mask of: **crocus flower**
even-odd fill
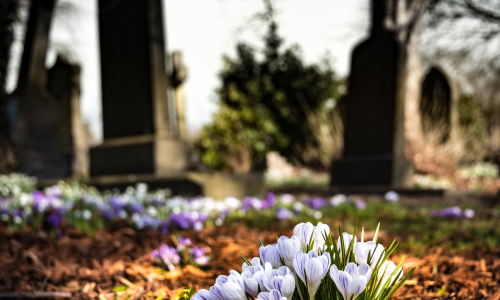
[[[314,240],[314,245],[313,250],[317,253],[319,249],[323,249],[325,245],[325,241],[324,237],[329,235],[330,234],[330,230],[329,226],[321,222],[319,222],[314,228],[314,232],[313,236]]]
[[[353,263],[348,263],[344,271],[339,271],[334,264],[330,269],[330,276],[345,300],[354,300],[358,296],[364,291],[369,280],[371,276],[371,271],[370,267],[366,264],[362,264],[358,267]]]
[[[279,291],[281,295],[287,299],[287,300],[291,300],[295,289],[295,276],[290,273],[289,273],[284,276],[279,275],[272,278],[271,284],[274,289]],[[270,294],[273,291],[271,290]],[[282,267],[285,268],[287,267]]]
[[[339,236],[337,243],[337,248],[340,252],[341,250],[342,241],[343,241],[344,247],[343,251],[346,253],[348,259],[350,254],[351,253],[347,253],[348,250],[353,239],[354,237],[354,247],[355,247],[357,240],[356,236],[354,236],[345,232],[343,232],[341,237]],[[353,246],[352,248],[351,246],[351,250],[354,250]],[[342,261],[342,254],[340,258]],[[342,236],[342,240],[341,242],[341,238]]]
[[[390,202],[395,202],[399,201],[399,194],[393,191],[388,191],[384,196],[385,199]]]
[[[347,198],[346,196],[342,194],[337,194],[339,195],[336,195],[330,199],[330,204],[334,207],[335,207],[345,202],[346,202]]]
[[[279,268],[281,264],[280,261],[280,255],[277,244],[274,244],[263,247],[265,246],[260,246],[259,251],[260,257],[263,263],[269,262],[272,266],[274,268]]]
[[[360,200],[356,202],[356,208],[359,210],[363,210],[365,209],[367,204],[366,203],[365,201],[361,200]]]
[[[180,258],[175,249],[166,245],[161,245],[159,248],[159,256],[163,262],[167,267],[170,271],[174,270],[176,265],[180,262]]]
[[[294,265],[295,271],[297,275],[307,286],[310,299],[312,299],[316,293],[322,280],[327,273],[330,266],[331,261],[329,253],[323,253],[323,255],[319,256],[312,250],[307,254],[300,252],[297,253],[294,259]]]
[[[289,268],[294,272],[295,272],[293,265],[293,261],[296,253],[301,250],[301,242],[298,237],[294,235],[290,238],[285,236],[281,236],[278,240],[278,247],[279,253],[285,264]]]
[[[247,300],[245,293],[244,284],[242,276],[238,272],[231,270],[226,282],[221,284],[220,289],[221,294],[224,300]]]
[[[259,291],[267,291],[264,282],[264,269],[260,264],[255,266],[248,266],[242,273],[244,283],[245,291],[255,297],[258,295]]]
[[[250,260],[251,266],[257,266],[261,265],[261,261],[259,257],[255,257]],[[245,261],[242,265],[242,271],[245,271],[246,268],[249,267],[247,263]]]
[[[281,284],[283,279],[287,275],[293,275],[293,274],[288,267],[283,266],[278,269],[273,269],[271,265],[272,264],[267,263],[265,264],[264,277],[264,286],[266,290],[267,291],[271,291],[271,290],[276,288],[276,286]],[[288,294],[290,286],[289,288],[288,284],[284,289],[284,291]],[[278,280],[280,282],[275,282]],[[291,292],[293,293],[293,288]],[[289,283],[284,283],[287,284]]]
[[[376,266],[377,262],[379,262],[380,257],[383,257],[385,253],[384,248],[381,244],[375,244],[372,240],[367,242],[357,242],[354,247],[355,259],[358,264],[369,264],[372,270],[374,270]],[[368,262],[368,258],[370,255],[370,262]]]
[[[184,251],[186,247],[192,245],[192,243],[190,239],[188,238],[184,238],[181,236],[178,237],[177,246],[177,251]]]
[[[287,209],[282,207],[279,207],[276,212],[276,218],[280,220],[288,220],[292,219],[293,215],[293,213]]]
[[[473,218],[475,214],[474,210],[470,209],[465,209],[463,213],[463,216],[467,219],[471,219]]]
[[[302,244],[302,247],[305,247],[310,244],[310,240],[312,236],[314,230],[314,226],[309,222],[305,223],[300,223],[295,226],[293,230],[293,235],[298,237]]]

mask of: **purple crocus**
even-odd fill
[[[195,246],[191,249],[192,253],[194,262],[199,265],[204,266],[208,264],[209,262],[209,258],[206,254],[205,256],[205,248],[200,248],[196,246]]]
[[[309,205],[312,209],[316,210],[321,208],[325,206],[326,204],[326,200],[322,198],[314,198],[314,199],[310,201]]]
[[[61,209],[54,209],[56,210],[52,210],[48,215],[46,219],[48,224],[53,228],[56,228],[60,226],[63,220],[64,211]]]
[[[181,236],[178,237],[177,246],[177,251],[180,252],[185,250],[186,248],[186,246],[191,246],[192,244],[191,240],[188,238],[184,238]]]

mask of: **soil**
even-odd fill
[[[276,243],[276,237],[283,235],[291,236],[292,228],[269,229],[265,231],[257,231],[253,229],[233,224],[220,227],[205,228],[200,232],[182,232],[183,237],[190,237],[195,245],[209,248],[211,259],[210,265],[205,271],[189,265],[169,272],[160,270],[148,253],[164,243],[172,245],[171,237],[153,232],[137,232],[129,228],[97,231],[92,237],[72,231],[65,232],[63,236],[56,240],[50,238],[47,234],[26,232],[11,234],[4,228],[0,230],[0,297],[5,293],[30,291],[69,292],[72,299],[155,299],[159,297],[173,300],[181,288],[189,286],[195,289],[208,288],[212,285],[218,275],[227,274],[232,269],[241,271],[242,260],[240,253],[249,258],[258,256],[259,238],[266,243]],[[404,271],[408,272],[412,267],[418,267],[407,282],[393,298],[398,299],[489,299],[500,300],[500,252],[493,249],[487,254],[479,254],[473,251],[453,253],[439,247],[429,250],[427,255],[418,258],[407,254],[403,264]],[[392,261],[399,261],[404,254],[398,253],[392,257]]]

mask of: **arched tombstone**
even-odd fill
[[[452,130],[455,127],[457,94],[452,81],[440,68],[434,66],[429,71],[425,77],[422,84],[419,108],[421,119],[422,131],[427,140],[431,140],[439,144],[443,144],[451,140]]]

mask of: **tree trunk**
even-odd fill
[[[17,18],[17,15],[19,0],[1,0],[0,3],[0,173],[6,173],[11,172],[14,168],[14,163],[13,147],[10,135],[10,130],[7,119],[6,105],[7,101],[7,95],[5,89],[12,42],[13,42],[14,38],[13,26]]]

